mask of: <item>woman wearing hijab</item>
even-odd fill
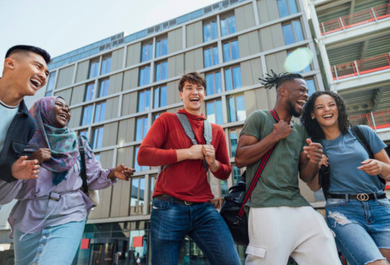
[[[40,166],[37,179],[20,180],[9,183],[1,182],[0,187],[0,203],[7,203],[14,199],[19,200],[12,210],[8,220],[12,228],[11,235],[14,239],[15,261],[16,265],[45,264],[68,265],[72,263],[80,242],[88,214],[93,205],[91,199],[82,191],[81,165],[78,140],[76,133],[67,127],[71,115],[64,99],[60,97],[45,97],[37,101],[30,110],[37,128],[33,137],[25,151],[32,153],[29,159],[38,159]],[[88,187],[92,190],[104,189],[114,184],[117,178],[127,180],[135,171],[121,164],[113,169],[102,169],[100,162],[96,159],[88,142],[85,137],[82,142],[85,150],[85,162]]]

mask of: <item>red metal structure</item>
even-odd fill
[[[324,22],[320,24],[320,30],[322,35],[325,35],[333,33],[344,30],[364,24],[376,21],[390,17],[390,3],[386,4],[375,7],[353,14],[341,17],[330,21]]]
[[[362,75],[387,69],[390,69],[390,62],[389,53],[384,54],[351,62],[332,66],[331,69],[333,80],[338,80],[351,77]]]

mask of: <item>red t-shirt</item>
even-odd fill
[[[203,160],[186,160],[177,162],[177,158],[176,149],[186,149],[192,147],[192,142],[186,135],[175,113],[163,113],[153,124],[142,143],[138,153],[137,161],[139,165],[156,166],[170,165],[162,171],[158,177],[153,196],[154,197],[161,194],[166,194],[182,200],[194,202],[207,202],[215,196],[212,193],[207,179],[207,175],[203,165]],[[224,131],[220,125],[212,124],[212,144],[215,149],[215,157],[219,164],[219,168],[216,172],[212,172],[215,177],[224,180],[230,176],[231,168]],[[204,115],[198,116],[190,114],[183,109],[177,112],[186,114],[193,129],[198,144],[205,144],[203,133],[203,125]]]

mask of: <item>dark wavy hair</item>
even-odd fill
[[[275,86],[277,90],[284,82],[288,81],[292,81],[297,78],[299,79],[303,79],[302,75],[295,73],[284,73],[276,74],[271,68],[271,74],[265,74],[263,78],[259,78],[260,82],[266,89],[270,89]]]
[[[206,91],[206,81],[203,75],[196,72],[192,72],[190,73],[184,74],[179,81],[179,86],[178,88],[180,92],[183,92],[183,89],[185,82],[188,82],[192,84],[201,85]]]
[[[316,140],[325,139],[325,136],[323,131],[318,123],[316,119],[311,119],[311,114],[314,109],[314,105],[317,98],[322,95],[328,95],[332,97],[335,101],[338,109],[338,120],[339,128],[344,136],[347,133],[349,128],[351,125],[348,119],[348,115],[346,109],[345,103],[341,96],[333,92],[329,91],[318,91],[313,93],[310,97],[306,103],[302,114],[301,121],[308,133],[311,138]]]

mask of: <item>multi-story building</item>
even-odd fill
[[[183,73],[194,71],[203,73],[207,81],[207,94],[202,111],[210,121],[221,125],[225,132],[233,168],[231,176],[227,181],[220,181],[209,174],[209,181],[215,196],[213,202],[216,208],[220,208],[224,196],[243,171],[234,166],[234,157],[239,133],[247,116],[256,109],[271,109],[276,102],[276,90],[265,90],[257,79],[272,69],[276,72],[285,72],[284,63],[289,54],[299,48],[305,48],[315,54],[317,45],[320,49],[320,64],[316,56],[301,72],[307,81],[310,94],[327,86],[346,94],[347,100],[352,109],[360,104],[355,98],[346,93],[350,88],[344,88],[353,78],[343,78],[336,65],[349,62],[348,47],[342,54],[342,60],[328,48],[332,34],[322,34],[316,19],[312,18],[318,45],[312,37],[309,21],[305,11],[306,3],[294,0],[224,0],[193,12],[127,36],[122,33],[54,58],[50,65],[50,76],[47,84],[39,95],[61,95],[70,105],[72,116],[69,126],[80,134],[88,136],[97,157],[105,168],[123,163],[138,170],[129,182],[119,182],[114,186],[99,192],[100,204],[91,211],[78,254],[73,264],[110,264],[117,260],[119,264],[134,264],[134,257],[138,254],[141,258],[141,264],[150,264],[150,223],[151,197],[158,172],[157,168],[138,166],[136,159],[138,149],[149,128],[162,112],[176,112],[182,107],[177,88],[179,79]],[[181,264],[202,261],[208,264],[199,248],[188,238],[183,244],[180,259]],[[381,46],[386,46],[386,30],[379,38],[379,33],[366,30],[374,35],[368,44],[363,44],[366,57],[386,53]],[[6,205],[2,211],[0,223],[0,239],[5,248],[12,247],[8,238],[9,230],[5,223],[6,213],[13,205]],[[384,97],[387,92],[384,81],[375,88],[381,100],[369,105],[375,111],[386,110]],[[323,206],[322,197],[309,191],[305,185],[301,185],[304,196],[315,206]],[[323,1],[317,0],[308,3],[315,16],[317,5],[345,1]],[[338,72],[330,72],[329,58]],[[244,261],[244,247],[237,247],[240,255]],[[324,87],[321,70],[325,73],[326,81]],[[362,83],[361,70],[356,83]],[[376,18],[374,27],[381,22]],[[351,93],[359,93],[357,89],[352,89]],[[367,74],[369,80],[374,74]],[[369,94],[366,88],[363,94]],[[385,75],[386,71],[378,74]]]

